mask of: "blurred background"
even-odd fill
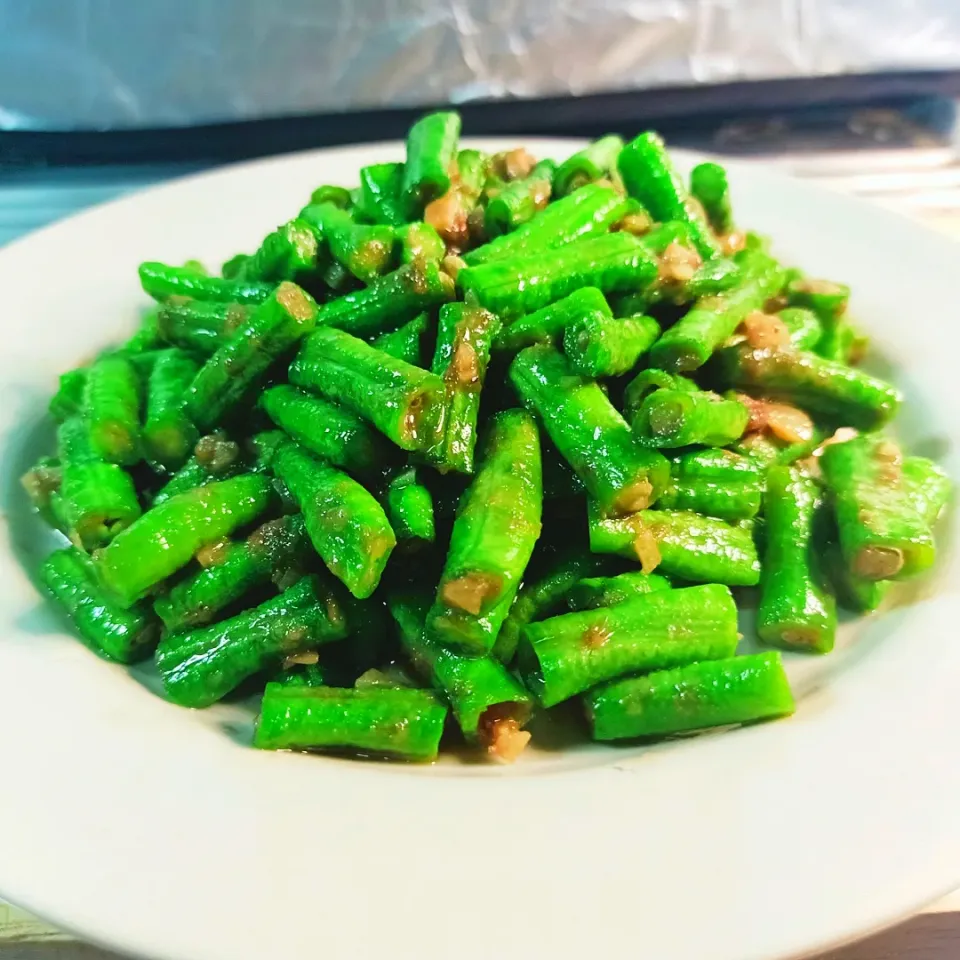
[[[656,127],[674,144],[779,162],[791,170],[914,213],[947,230],[960,231],[960,168],[953,149],[957,100],[960,96],[960,4],[953,0],[380,0],[169,0],[157,4],[122,0],[0,0],[0,243],[86,205],[150,183],[220,163],[315,146],[401,137],[417,112],[451,102],[464,114],[464,134],[589,135]]]

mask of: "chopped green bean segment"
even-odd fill
[[[650,364],[675,372],[693,371],[703,366],[715,351],[730,337],[749,314],[762,308],[767,299],[776,293],[782,282],[782,271],[777,262],[763,252],[747,252],[742,255],[742,271],[739,283],[725,292],[698,300],[690,311],[663,335],[651,349]]]
[[[226,696],[246,678],[281,663],[284,658],[342,638],[347,634],[345,621],[330,614],[335,608],[325,601],[326,589],[317,577],[305,577],[282,594],[250,610],[218,623],[185,632],[167,634],[158,646],[156,657],[157,668],[167,696],[179,706],[199,708],[209,706]]]
[[[257,305],[265,301],[273,293],[274,284],[247,280],[240,277],[229,279],[206,276],[189,269],[153,262],[140,264],[139,272],[141,284],[145,293],[161,303],[172,297],[180,297],[203,301]]]
[[[846,285],[830,281],[801,277],[791,280],[786,286],[786,294],[790,306],[809,309],[815,313],[826,327],[846,311],[851,289]]]
[[[575,191],[567,197],[549,205],[525,224],[513,231],[465,253],[464,260],[472,266],[498,260],[530,256],[537,252],[565,246],[574,241],[605,234],[613,224],[617,223],[631,207],[629,203],[615,188],[591,184]]]
[[[416,366],[425,366],[424,339],[432,325],[429,312],[422,312],[395,330],[375,337],[371,342],[373,346],[394,358]]]
[[[903,457],[898,447],[881,435],[865,434],[848,441],[827,446],[820,458],[821,467],[833,498],[842,552],[850,574],[868,580],[902,579],[928,570],[935,561],[935,548],[930,521],[920,509],[911,489],[904,481]]]
[[[102,546],[137,519],[141,512],[134,483],[129,473],[118,465],[104,460],[93,451],[87,425],[82,419],[74,417],[61,424],[57,432],[59,457],[61,466],[61,484],[58,501],[58,512],[66,526],[66,532],[73,542],[87,549]]]
[[[62,606],[88,647],[106,659],[122,663],[133,663],[149,654],[159,635],[159,625],[147,607],[140,604],[128,609],[116,606],[102,591],[94,575],[90,559],[78,549],[72,547],[49,554],[41,567],[41,578],[48,591]]]
[[[759,582],[761,568],[751,530],[685,510],[653,510],[620,517],[606,517],[591,501],[588,512],[590,548],[594,552],[616,554],[642,563],[645,573],[657,569],[664,574],[693,582],[709,582],[740,586],[753,586]]]
[[[118,355],[107,355],[100,358],[88,369],[84,389],[82,411],[89,430],[91,448],[95,454],[110,462],[128,465],[136,463],[141,457],[140,412],[142,397],[142,384],[132,361]]]
[[[796,468],[775,466],[768,471],[765,501],[765,546],[761,584],[761,597],[757,615],[758,633],[764,642],[785,648],[824,653],[833,649],[837,622],[834,598],[826,590],[818,554],[824,549],[817,536],[818,517],[824,508],[818,482]]]
[[[735,483],[740,482],[748,483],[761,481],[762,470],[753,459],[728,449],[705,448],[686,451],[671,457],[671,475],[680,480],[706,480]]]
[[[725,169],[717,163],[705,162],[694,167],[691,173],[690,193],[700,204],[713,231],[718,235],[722,236],[731,232],[734,226],[730,199],[729,186]]]
[[[668,482],[669,466],[665,458],[655,451],[642,449],[626,423],[596,383],[578,376],[563,356],[549,346],[536,346],[520,351],[510,367],[510,377],[523,403],[536,412],[550,438],[603,509],[616,513],[629,513],[649,506]]]
[[[629,571],[615,576],[588,577],[580,580],[572,586],[566,594],[567,605],[571,611],[581,611],[613,606],[646,594],[674,588],[669,579],[657,574],[648,574],[641,571]]]
[[[715,583],[701,586],[650,592],[611,606],[571,613],[530,624],[524,629],[518,655],[519,670],[528,688],[532,690],[544,706],[551,706],[606,681],[626,674],[671,668],[703,660],[718,660],[733,656],[738,642],[736,605],[728,588]]]
[[[392,262],[396,237],[392,227],[381,225],[369,225],[357,223],[350,212],[332,203],[322,203],[306,206],[299,215],[325,242],[334,258],[355,277],[365,283],[370,283],[389,269]]]
[[[743,434],[749,419],[748,409],[737,400],[728,400],[710,392],[657,389],[646,396],[632,422],[634,435],[645,445],[653,447],[674,448],[696,444],[721,447],[734,442]]]
[[[558,197],[562,197],[585,185],[617,175],[617,160],[624,143],[622,138],[616,135],[609,135],[596,140],[586,148],[572,155],[557,168],[553,177],[553,190]]]
[[[543,572],[534,579],[526,580],[516,596],[499,632],[493,650],[494,657],[508,665],[515,655],[523,628],[529,623],[542,618],[556,611],[561,605],[569,590],[585,576],[602,570],[605,564],[604,558],[582,551],[575,551],[553,557]]]
[[[222,611],[242,599],[251,591],[272,581],[279,583],[288,582],[292,572],[296,571],[308,546],[303,519],[300,515],[289,515],[263,524],[245,539],[218,544],[210,551],[211,562],[175,585],[155,601],[154,608],[170,632],[202,625],[215,620]]]
[[[155,505],[114,538],[98,556],[95,565],[101,583],[120,605],[129,607],[168,577],[186,565],[203,546],[220,540],[254,520],[266,509],[271,500],[271,488],[266,478],[255,474],[244,474],[187,491]]]
[[[143,437],[147,458],[168,469],[177,469],[186,461],[199,439],[198,431],[185,412],[185,396],[199,369],[198,365],[189,355],[178,349],[162,350],[148,376],[146,414]]]
[[[661,334],[660,325],[654,318],[642,315],[617,319],[588,314],[571,322],[564,329],[563,350],[576,370],[583,375],[593,377],[614,376],[626,373],[634,368],[642,355],[646,353]]]
[[[296,285],[284,282],[206,362],[197,374],[187,392],[185,412],[201,430],[207,430],[221,422],[226,415],[234,411],[256,385],[272,364],[289,351],[312,330],[317,318],[317,307],[312,298]]]
[[[404,173],[404,165],[400,163],[381,163],[363,167],[360,171],[360,194],[358,204],[358,211],[363,217],[371,222],[397,227],[406,222],[401,196]]]
[[[341,186],[336,185],[324,184],[312,191],[310,204],[330,203],[342,209],[349,210],[354,206],[354,200],[351,191]]]
[[[498,260],[477,266],[470,266],[458,274],[457,284],[467,293],[474,295],[483,306],[498,314],[514,316],[535,311],[585,286],[595,286],[605,294],[626,292],[643,288],[655,279],[657,271],[656,258],[642,241],[627,233],[622,232],[577,241],[566,246],[541,250],[531,255]]]
[[[485,214],[485,226],[487,234],[492,237],[511,232],[524,223],[532,219],[538,211],[546,207],[551,195],[551,185],[556,165],[553,160],[542,160],[535,166],[527,177],[516,179],[502,186],[487,202]]]
[[[441,378],[420,368],[396,359],[341,330],[330,327],[320,327],[306,340],[289,369],[290,381],[296,385],[322,394],[330,400],[340,404],[372,423],[397,446],[408,451],[424,450],[434,444],[442,424],[445,387]]]
[[[426,204],[447,192],[451,184],[450,171],[456,158],[461,122],[458,114],[452,111],[432,113],[422,118],[411,127],[407,137],[406,160],[403,171],[402,196],[408,218],[413,219],[421,215]]]
[[[538,432],[532,417],[523,410],[510,410],[495,415],[483,450],[477,474],[460,501],[435,602],[427,618],[427,631],[436,634],[443,642],[475,654],[490,653],[515,596],[541,530],[542,498],[542,471]]]
[[[649,368],[640,371],[630,382],[624,390],[623,405],[625,415],[629,418],[636,417],[641,408],[646,397],[656,390],[663,389],[672,393],[681,392],[699,393],[699,388],[694,381],[686,377],[654,368]]]
[[[792,344],[796,349],[806,351],[813,350],[820,341],[823,335],[823,325],[815,312],[804,308],[794,307],[784,309],[779,312],[778,316],[788,330]]]
[[[208,358],[241,327],[246,323],[254,307],[238,303],[210,302],[173,297],[160,305],[158,312],[158,327],[161,337],[169,343]]]
[[[533,704],[531,696],[506,668],[493,657],[468,655],[451,649],[438,642],[423,626],[429,602],[426,598],[399,595],[390,597],[388,605],[399,629],[401,644],[415,671],[438,690],[449,703],[465,738],[470,742],[481,742],[494,757],[511,761],[530,738],[521,729],[531,716]]]
[[[279,227],[265,238],[259,249],[244,261],[236,277],[248,282],[265,282],[296,281],[316,271],[318,267],[319,242],[315,225],[302,215]]]
[[[334,465],[350,472],[365,475],[373,474],[389,459],[390,449],[383,437],[366,421],[350,410],[315,395],[286,384],[279,384],[267,389],[261,396],[261,404],[274,423],[306,449]]]
[[[691,664],[638,677],[615,681],[592,691],[584,698],[587,716],[594,740],[606,740],[667,735],[712,727],[747,723],[791,715],[796,707],[779,653],[770,652]]]
[[[417,541],[432,543],[435,538],[435,523],[433,501],[429,488],[418,481],[416,468],[408,467],[397,472],[388,483],[385,498],[385,507],[388,519],[399,541]]]
[[[366,489],[347,475],[315,458],[291,441],[282,445],[274,457],[273,468],[287,486],[303,512],[307,532],[314,547],[329,569],[355,597],[363,599],[370,596],[376,588],[396,541],[396,537],[380,504]]]
[[[613,317],[610,307],[601,290],[587,285],[535,312],[518,317],[501,329],[494,342],[494,350],[514,351],[540,343],[549,343],[559,347],[567,326],[576,321],[601,323]]]
[[[440,313],[436,348],[432,366],[433,373],[442,378],[445,386],[445,407],[442,432],[437,444],[428,450],[428,459],[442,471],[452,470],[467,474],[473,474],[480,397],[489,361],[492,343],[501,326],[497,316],[482,308],[461,303],[445,304]]]
[[[401,228],[398,232],[401,244],[401,261],[406,264],[419,260],[426,261],[430,260],[439,261],[446,255],[446,244],[435,228],[431,224],[421,221],[417,221]]]
[[[58,390],[51,399],[49,405],[49,411],[54,420],[60,423],[81,413],[83,406],[83,401],[88,374],[88,368],[82,367],[63,373],[59,378]]]
[[[370,286],[329,301],[321,307],[316,325],[335,327],[357,336],[374,336],[391,329],[422,312],[437,306],[454,298],[454,281],[433,261],[415,261],[377,279]]]
[[[760,512],[764,484],[758,479],[728,481],[696,477],[692,478],[672,478],[658,499],[655,509],[690,511],[734,523],[738,521],[755,517]]]
[[[807,352],[790,349],[770,349],[756,350],[745,343],[721,349],[715,357],[714,374],[721,385],[740,388],[794,404],[808,411],[821,414],[860,429],[873,429],[887,422],[894,416],[902,401],[902,395],[895,387],[863,372]]]
[[[627,192],[638,200],[659,221],[677,220],[687,224],[697,249],[703,257],[708,258],[718,254],[719,248],[702,211],[690,195],[667,154],[663,141],[655,132],[645,132],[626,144],[618,155],[618,169]]]
[[[385,687],[359,689],[323,687],[293,687],[271,682],[266,687],[254,737],[254,746],[263,749],[293,749],[298,750],[346,748],[366,753],[394,756],[410,760],[429,761],[436,757],[448,709],[428,691]]]

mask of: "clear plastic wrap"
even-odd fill
[[[0,0],[0,129],[52,130],[176,126],[297,114],[504,98],[611,92],[668,85],[874,71],[960,68],[960,4],[953,0],[481,0],[167,0],[148,4],[125,0]]]

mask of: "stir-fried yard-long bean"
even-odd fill
[[[57,448],[22,478],[34,508],[73,543],[45,559],[39,578],[90,649],[109,662],[132,663],[153,654],[167,698],[185,707],[207,707],[238,690],[263,696],[253,743],[260,749],[344,750],[416,761],[434,760],[444,739],[509,763],[551,722],[536,711],[567,701],[579,704],[595,741],[657,737],[781,717],[795,710],[787,672],[792,657],[830,652],[837,637],[837,606],[863,613],[879,608],[895,581],[924,574],[936,561],[935,526],[952,486],[939,465],[903,450],[886,429],[903,400],[897,388],[858,366],[867,342],[848,314],[850,288],[789,267],[735,215],[736,177],[715,162],[700,163],[687,178],[656,133],[603,137],[565,157],[535,157],[520,147],[493,156],[461,144],[459,114],[445,110],[418,119],[396,159],[359,169],[356,185],[321,182],[256,248],[230,256],[216,276],[195,262],[141,264],[140,284],[154,302],[131,338],[63,374],[48,408],[57,425]],[[759,643],[783,649],[738,656],[738,606],[746,596],[732,587],[756,587]]]

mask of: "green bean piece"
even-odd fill
[[[732,451],[747,458],[760,469],[764,470],[773,465],[789,466],[811,455],[826,439],[826,433],[820,428],[815,426],[810,439],[788,443],[767,432],[748,432],[735,444]]]
[[[401,644],[415,671],[440,692],[449,703],[466,740],[483,744],[491,754],[508,760],[513,758],[522,750],[529,738],[521,729],[532,713],[533,701],[529,694],[503,665],[493,657],[471,656],[450,649],[440,643],[424,626],[429,601],[421,597],[396,595],[389,598],[388,607],[398,626]]]
[[[669,464],[657,451],[642,449],[626,422],[616,410],[596,382],[580,377],[561,354],[549,346],[534,346],[517,353],[510,369],[510,378],[523,403],[537,414],[551,440],[605,511],[620,514],[644,509],[654,501],[669,480]]]
[[[218,432],[199,439],[192,455],[181,468],[172,475],[166,485],[155,494],[152,501],[154,506],[176,495],[220,479],[224,479],[236,473],[239,469],[238,460],[240,451],[237,444]]]
[[[437,442],[427,453],[428,459],[443,472],[451,470],[467,474],[473,473],[480,398],[489,360],[492,343],[500,328],[500,322],[495,315],[480,307],[457,302],[443,305],[440,312],[437,340],[432,366],[433,373],[442,379],[445,386],[445,409],[442,433]]]
[[[665,333],[651,349],[650,362],[654,366],[675,372],[691,371],[700,368],[723,343],[730,337],[749,314],[762,308],[765,302],[778,291],[782,282],[782,272],[775,260],[761,252],[747,252],[738,258],[742,268],[739,283],[723,293],[698,300],[690,311]]]
[[[433,501],[429,488],[419,481],[416,468],[410,466],[395,473],[388,482],[385,498],[385,506],[387,517],[399,541],[417,541],[432,543],[435,538],[435,525]]]
[[[426,261],[440,261],[446,254],[446,244],[437,231],[431,224],[421,221],[417,221],[400,228],[397,232],[401,245],[401,263],[410,263],[417,260]]]
[[[430,313],[422,312],[395,330],[375,337],[371,342],[372,346],[394,358],[416,366],[425,366],[424,347],[424,338],[431,326]]]
[[[250,254],[238,253],[222,263],[220,274],[223,279],[236,279],[241,276],[245,268],[247,262],[250,258]]]
[[[418,761],[430,761],[436,758],[448,709],[432,694],[424,690],[382,687],[360,689],[324,687],[292,687],[278,683],[269,683],[265,689],[254,737],[254,746],[261,749],[290,749],[301,750],[342,748]]]
[[[237,278],[249,282],[267,282],[296,281],[306,275],[315,273],[318,268],[319,244],[316,225],[302,213],[298,217],[283,224],[265,238],[258,250],[244,261]]]
[[[159,305],[155,305],[144,313],[141,323],[136,331],[120,348],[117,353],[132,359],[142,354],[162,348],[165,344],[160,332],[158,319]]]
[[[331,617],[331,606],[325,601],[326,589],[317,577],[305,577],[282,594],[250,610],[215,624],[186,632],[167,634],[156,649],[156,664],[167,697],[179,706],[199,708],[210,706],[234,690],[244,679],[280,663],[285,657],[309,650],[346,636],[346,622],[341,618]]]
[[[839,545],[835,542],[828,542],[824,546],[822,555],[830,584],[835,592],[840,605],[859,613],[867,613],[875,611],[881,606],[887,597],[893,584],[891,580],[869,580],[853,575],[849,570],[843,558]]]
[[[291,441],[282,445],[275,454],[273,468],[289,489],[303,512],[306,529],[313,546],[328,568],[356,598],[365,599],[375,590],[391,553],[396,544],[396,537],[380,504],[367,490],[346,474],[319,461]]]
[[[831,281],[799,277],[788,282],[786,286],[786,295],[790,306],[809,309],[815,313],[824,325],[828,326],[846,311],[850,295],[850,287]]]
[[[59,459],[52,457],[42,457],[20,478],[20,482],[32,505],[51,526],[59,526],[59,521],[53,506],[55,502],[59,504],[60,493],[62,485],[62,469]]]
[[[570,610],[575,612],[613,606],[646,594],[674,588],[668,578],[655,574],[648,574],[641,571],[629,571],[615,576],[588,577],[580,580],[571,587],[566,596],[567,604]]]
[[[336,466],[353,473],[369,475],[378,470],[389,458],[390,449],[383,437],[364,420],[350,410],[322,398],[286,384],[279,384],[267,389],[261,396],[261,404],[273,422],[304,448]]]
[[[265,301],[273,292],[274,284],[246,280],[241,277],[229,279],[206,276],[185,268],[172,266],[157,262],[147,262],[140,265],[139,272],[142,289],[155,300],[163,302],[172,297],[180,297],[203,301],[257,305]]]
[[[469,265],[474,266],[497,260],[531,256],[536,252],[556,247],[562,247],[577,240],[605,234],[613,224],[617,223],[631,207],[629,203],[615,188],[594,184],[590,184],[549,205],[530,220],[512,232],[464,253],[463,258]]]
[[[658,499],[655,509],[690,511],[734,523],[738,521],[755,517],[760,512],[763,493],[763,484],[759,479],[728,481],[699,478],[672,478]]]
[[[537,163],[528,176],[510,181],[497,190],[487,202],[485,213],[485,228],[488,236],[493,237],[510,232],[532,219],[537,212],[545,208],[551,196],[551,185],[556,166],[554,161],[547,159]]]
[[[293,284],[284,282],[204,364],[187,391],[185,411],[201,431],[209,430],[240,405],[273,363],[284,355],[312,330],[317,318],[317,306],[309,294]]]
[[[660,388],[646,396],[632,421],[633,434],[644,445],[660,448],[674,448],[697,444],[720,447],[726,446],[740,438],[746,428],[749,418],[748,407],[736,400],[722,398],[718,395],[707,391],[688,391]]]
[[[78,549],[72,547],[49,554],[41,566],[40,576],[48,591],[62,606],[86,645],[101,657],[114,662],[133,663],[148,655],[159,636],[158,624],[148,608],[141,605],[128,609],[117,607],[103,594],[93,574],[90,559]]]
[[[641,356],[646,353],[661,334],[660,325],[654,318],[642,315],[617,319],[588,314],[572,322],[565,328],[563,341],[564,351],[575,369],[583,375],[593,377],[614,376],[626,373],[635,367]]]
[[[107,461],[124,465],[131,465],[139,461],[141,455],[140,440],[140,412],[142,393],[140,380],[131,361],[118,355],[106,355],[101,357],[88,369],[83,396],[83,416],[88,426],[91,448],[96,455]]]
[[[933,527],[952,493],[953,483],[945,471],[931,460],[915,456],[903,459],[901,472],[904,487],[918,513]]]
[[[869,339],[845,317],[841,317],[835,324],[824,331],[823,335],[816,345],[815,352],[826,359],[849,365],[855,365],[861,360],[868,346]]]
[[[560,345],[567,327],[575,321],[600,323],[612,319],[613,314],[607,300],[598,288],[583,287],[535,312],[517,318],[501,329],[494,342],[494,350],[514,351],[539,343],[550,343],[556,346]]]
[[[205,357],[212,355],[237,329],[245,324],[254,308],[243,304],[191,300],[173,296],[160,306],[158,312],[158,324],[160,335],[166,342]]]
[[[245,539],[225,542],[210,552],[213,562],[180,581],[155,601],[154,608],[168,631],[178,631],[206,624],[218,618],[218,614],[256,589],[271,582],[283,584],[296,572],[309,546],[302,516],[293,514],[269,521],[262,525]]]
[[[517,592],[541,530],[542,500],[542,468],[537,426],[528,412],[514,409],[494,415],[476,475],[460,500],[449,547],[435,602],[427,618],[427,630],[451,646],[458,647],[476,655],[490,653]]]
[[[129,607],[160,583],[186,565],[203,546],[218,541],[257,518],[271,503],[271,488],[267,478],[254,474],[244,474],[187,491],[155,505],[115,537],[99,555],[95,565],[100,582],[121,606]]]
[[[935,547],[930,523],[920,510],[911,490],[904,481],[902,455],[898,447],[883,436],[866,434],[845,442],[828,445],[820,458],[820,465],[833,498],[843,557],[851,574],[869,580],[902,579],[930,569],[935,559]]]
[[[317,325],[339,328],[357,336],[375,336],[408,320],[420,313],[453,299],[455,292],[453,280],[433,261],[417,261],[406,265],[374,281],[369,287],[349,293],[326,303],[320,309]]]
[[[332,676],[336,671],[331,669],[326,663],[317,662],[303,664],[297,663],[284,666],[274,674],[271,682],[279,683],[286,687],[333,687]]]
[[[369,225],[357,223],[350,212],[331,203],[308,205],[298,215],[327,243],[333,257],[363,283],[370,283],[391,267],[396,237],[393,228],[383,225]]]
[[[794,699],[778,652],[767,652],[751,655],[691,664],[674,669],[654,672],[646,676],[619,680],[591,691],[583,700],[594,740],[612,740],[637,737],[662,736],[712,727],[748,723],[791,715],[795,709]]]
[[[463,149],[457,153],[457,176],[459,188],[473,198],[474,204],[481,193],[488,177],[490,168],[490,159],[488,155],[480,151],[472,149]]]
[[[315,204],[330,203],[344,210],[350,210],[354,205],[354,200],[351,191],[341,186],[324,184],[312,191],[310,203]]]
[[[413,124],[408,132],[406,148],[406,160],[403,171],[402,194],[405,210],[409,219],[415,219],[421,215],[426,204],[446,193],[451,184],[450,171],[456,157],[461,124],[459,114],[452,111],[442,111],[427,115]]]
[[[693,582],[709,582],[738,586],[754,586],[760,581],[760,565],[751,531],[741,526],[728,524],[721,520],[682,510],[654,510],[616,518],[606,517],[591,500],[588,511],[588,525],[591,550],[598,553],[610,553],[641,562],[645,573],[657,568],[663,574]]]
[[[649,368],[640,371],[625,388],[623,398],[623,407],[626,416],[631,419],[635,418],[641,409],[645,398],[653,392],[662,389],[674,392],[699,393],[700,389],[696,383],[689,378],[653,368]]]
[[[58,451],[62,471],[59,498],[59,508],[71,540],[89,550],[107,543],[118,533],[132,524],[140,515],[140,507],[133,481],[129,474],[116,464],[105,461],[93,451],[87,426],[83,419],[74,417],[63,422],[57,431]]]
[[[61,423],[68,419],[82,413],[83,401],[88,373],[88,368],[82,367],[60,374],[58,389],[49,402],[49,413],[57,423]]]
[[[786,327],[789,333],[791,342],[797,350],[813,350],[822,338],[823,332],[823,326],[816,313],[808,309],[795,307],[781,310],[777,315]]]
[[[623,147],[618,156],[618,170],[627,192],[638,200],[659,221],[679,220],[687,224],[696,248],[705,259],[719,254],[719,247],[699,206],[689,194],[681,177],[674,167],[666,151],[662,138],[656,133],[649,131],[641,134]]]
[[[762,483],[762,470],[754,460],[731,450],[711,448],[688,450],[670,457],[671,475],[677,479],[685,481],[707,480],[725,483]]]
[[[143,433],[144,448],[149,459],[170,470],[177,469],[186,461],[199,439],[198,431],[185,413],[184,402],[186,391],[200,367],[189,355],[178,349],[174,348],[160,352],[149,375],[147,386],[146,418]]]
[[[493,656],[507,665],[513,660],[523,628],[529,623],[554,613],[560,606],[571,588],[589,574],[599,572],[605,565],[604,558],[582,551],[571,551],[559,556],[554,556],[539,576],[526,580],[518,592],[498,634],[493,650]]]
[[[781,647],[825,654],[833,649],[837,623],[835,600],[826,589],[818,557],[823,548],[816,536],[817,521],[823,507],[819,483],[797,468],[775,466],[768,471],[765,501],[765,544],[760,600],[757,616],[757,629],[762,642]]]
[[[473,294],[484,307],[498,314],[514,316],[538,310],[584,286],[594,286],[606,294],[642,289],[655,279],[657,270],[656,258],[641,240],[627,233],[621,232],[577,241],[564,247],[548,248],[527,256],[504,259],[463,269],[458,276],[457,283],[465,292]]]
[[[553,176],[553,192],[558,197],[566,196],[580,187],[615,175],[617,170],[617,160],[625,141],[618,135],[608,135],[594,141],[586,148],[572,155],[557,168]]]
[[[813,413],[821,414],[857,428],[870,430],[883,425],[894,416],[902,401],[902,395],[892,385],[846,365],[827,360],[811,353],[790,349],[754,349],[744,342],[721,350],[717,353],[711,373],[721,385],[755,391],[770,399],[780,399]]]
[[[317,392],[370,421],[396,445],[407,451],[424,450],[434,443],[442,424],[444,384],[441,378],[420,368],[396,359],[342,330],[330,327],[318,327],[304,343],[289,370],[290,382]]]
[[[625,674],[672,668],[703,660],[719,660],[733,656],[738,642],[737,609],[729,589],[717,583],[679,589],[649,592],[615,605],[561,615],[525,626],[518,652],[518,667],[525,684],[547,708],[595,686]]]
[[[699,202],[713,231],[720,236],[730,233],[734,228],[730,198],[730,193],[726,170],[718,164],[711,162],[705,162],[695,166],[691,172],[690,183],[690,191],[694,199]]]
[[[400,163],[381,163],[363,167],[360,171],[360,196],[357,210],[367,219],[374,223],[398,227],[406,222],[401,196],[404,176],[404,165]]]

